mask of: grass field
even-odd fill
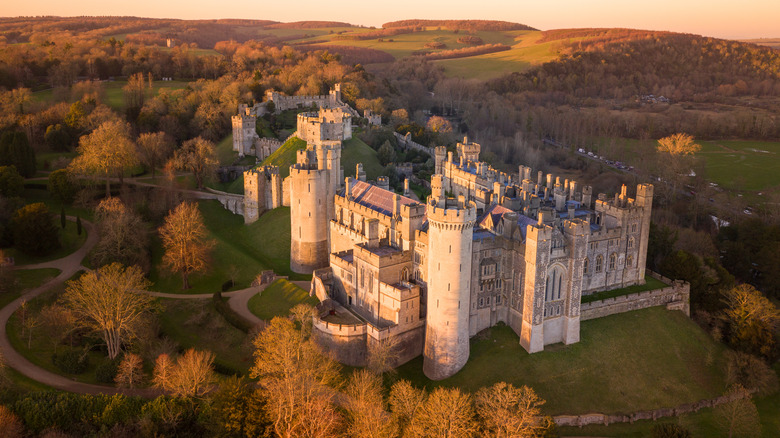
[[[123,111],[125,107],[124,97],[122,89],[128,82],[124,80],[116,80],[114,81],[107,81],[101,82],[103,89],[103,103],[117,111]],[[147,89],[147,97],[152,97],[157,95],[161,89],[168,89],[173,90],[185,88],[189,83],[185,81],[154,81],[152,89]],[[55,94],[53,89],[48,89],[33,93],[33,98],[38,101],[43,102],[53,102],[55,99]]]
[[[205,273],[190,276],[191,289],[183,291],[180,276],[164,271],[161,262],[163,252],[159,238],[154,237],[152,243],[152,270],[149,277],[153,283],[152,290],[171,293],[213,293],[220,290],[223,284],[232,278],[235,282],[231,290],[249,287],[252,281],[262,270],[272,269],[279,275],[290,276],[294,279],[307,279],[311,277],[293,273],[290,269],[290,223],[289,208],[281,207],[265,213],[253,224],[245,225],[242,217],[231,213],[223,208],[217,201],[199,201],[199,207],[214,244],[209,270]]]
[[[33,289],[56,277],[61,272],[59,269],[49,268],[45,268],[41,269],[17,270],[13,273],[17,282],[17,289],[21,294],[28,290]]]
[[[82,234],[78,236],[76,223],[71,221],[66,221],[66,225],[65,229],[60,228],[59,214],[57,214],[56,221],[58,229],[60,233],[60,248],[48,255],[39,257],[28,255],[14,248],[9,248],[5,250],[7,256],[14,257],[16,265],[20,265],[35,264],[58,259],[66,256],[74,252],[84,244],[87,234],[85,229],[82,229]]]
[[[384,175],[384,168],[379,161],[376,151],[356,136],[345,142],[342,151],[341,163],[344,170],[345,176],[350,176],[355,177],[356,167],[358,163],[363,163],[363,168],[366,173],[367,179],[374,180],[379,176]]]
[[[546,346],[544,351],[530,355],[520,346],[517,335],[507,326],[497,326],[471,339],[470,359],[464,368],[453,377],[437,382],[430,381],[422,373],[422,357],[418,358],[400,367],[398,377],[408,379],[420,386],[432,387],[436,386],[457,387],[469,391],[501,381],[533,387],[547,402],[543,410],[549,414],[577,414],[591,412],[613,413],[674,406],[720,395],[725,391],[724,362],[725,347],[715,342],[699,327],[682,313],[655,307],[582,322],[580,342],[567,346],[560,344]]]
[[[159,316],[162,333],[177,343],[182,350],[192,348],[211,351],[216,357],[217,369],[225,371],[234,370],[245,375],[251,365],[252,355],[252,350],[247,334],[229,324],[215,309],[211,299],[197,300],[159,299],[163,309]]]
[[[622,288],[598,292],[591,294],[582,296],[581,301],[582,303],[586,303],[626,295],[662,288],[669,286],[661,281],[649,276],[645,276],[646,283],[643,285],[634,285]]]
[[[780,142],[743,141],[738,140],[701,141],[702,150],[695,155],[704,159],[706,163],[707,178],[724,188],[730,189],[756,191],[774,188],[780,188],[780,174],[778,170],[780,166]]]
[[[249,309],[253,314],[262,319],[267,321],[276,316],[284,316],[288,315],[291,308],[300,303],[306,303],[314,306],[320,302],[316,297],[310,297],[308,291],[301,288],[285,279],[278,279],[269,285],[259,294],[252,297],[249,301],[248,305]]]

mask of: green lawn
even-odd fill
[[[14,248],[10,248],[5,250],[7,256],[15,257],[15,265],[22,265],[35,264],[58,259],[69,255],[76,251],[84,244],[87,235],[86,229],[82,228],[82,233],[78,236],[76,223],[72,221],[66,221],[66,226],[64,230],[60,227],[60,219],[58,213],[56,218],[57,228],[60,233],[60,248],[48,255],[39,257],[28,255]]]
[[[300,303],[306,303],[314,306],[318,304],[319,300],[315,297],[311,297],[307,291],[284,279],[278,279],[269,285],[259,294],[252,297],[248,304],[249,310],[254,314],[260,318],[267,321],[276,316],[288,316],[291,308]]]
[[[180,349],[195,348],[199,350],[208,350],[215,354],[216,358],[217,370],[227,374],[231,371],[246,374],[251,365],[252,357],[252,348],[247,334],[229,324],[215,309],[211,299],[200,300],[159,299],[164,310],[160,314],[161,332],[179,345]]]
[[[422,374],[422,357],[418,358],[400,367],[398,377],[408,379],[418,385],[429,387],[437,386],[458,387],[471,392],[499,381],[532,386],[547,403],[543,410],[549,414],[577,414],[591,412],[614,413],[674,406],[720,395],[725,391],[724,360],[725,347],[716,342],[683,313],[657,307],[581,322],[581,342],[566,346],[562,344],[547,345],[544,351],[530,355],[519,345],[519,339],[507,325],[494,327],[472,339],[470,359],[464,368],[453,377],[437,382],[430,381]]]
[[[18,292],[23,293],[26,291],[37,287],[56,277],[61,272],[59,269],[49,268],[42,269],[17,270],[13,273],[17,282]]]
[[[311,276],[295,274],[290,270],[290,223],[289,208],[281,207],[265,213],[253,224],[245,225],[242,217],[231,213],[223,208],[217,201],[199,201],[199,206],[211,238],[215,243],[208,272],[190,276],[191,289],[183,292],[180,275],[167,273],[163,269],[161,263],[163,253],[159,238],[154,237],[152,241],[152,270],[149,277],[153,283],[152,290],[171,293],[213,293],[220,290],[222,285],[233,277],[235,284],[230,290],[249,287],[252,281],[262,270],[273,269],[278,275],[287,275],[294,279],[307,279]]]
[[[126,80],[117,80],[113,81],[101,82],[104,93],[104,103],[116,111],[124,111],[125,102],[122,87],[128,84]],[[161,89],[168,89],[173,90],[185,88],[189,83],[185,81],[163,81],[155,80],[151,89],[147,89],[147,97],[153,97],[157,95]],[[48,89],[33,93],[33,98],[38,101],[43,102],[52,102],[54,99],[54,89]]]
[[[264,160],[262,161],[261,165],[270,165],[279,166],[280,174],[283,178],[289,176],[289,167],[297,162],[297,151],[302,150],[306,148],[306,142],[296,137],[292,137]]]
[[[643,285],[634,285],[618,289],[598,292],[591,294],[582,296],[581,302],[586,303],[626,295],[662,288],[669,286],[661,281],[646,274],[645,279],[646,283]]]
[[[358,163],[363,163],[363,168],[366,173],[367,179],[374,180],[378,177],[385,174],[384,168],[379,161],[376,151],[355,135],[349,140],[345,141],[342,151],[341,163],[344,170],[345,176],[350,176],[355,177],[356,167]]]
[[[702,150],[695,155],[705,160],[706,177],[726,189],[757,191],[780,187],[780,175],[778,175],[778,169],[780,165],[780,142],[771,142],[736,140],[731,141],[720,140],[701,142]]]

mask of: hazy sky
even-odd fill
[[[246,18],[282,21],[315,20],[342,21],[357,24],[380,26],[384,22],[408,18],[493,19],[517,22],[541,29],[584,27],[622,27],[683,32],[726,38],[780,37],[780,0],[656,0],[652,1],[620,0],[453,0],[449,1],[401,0],[318,0],[231,0],[227,1],[181,0],[33,0],[22,1],[3,0],[0,16],[34,15],[125,15],[162,18],[202,19],[207,18]]]

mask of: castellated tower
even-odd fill
[[[439,197],[430,196],[427,208],[429,252],[430,265],[428,269],[426,333],[423,370],[426,376],[433,380],[440,380],[453,375],[465,365],[469,356],[469,314],[470,282],[473,228],[476,220],[476,205],[472,202],[466,202],[462,195],[457,201],[443,198],[440,189],[433,192]],[[433,175],[438,181],[442,175]]]
[[[637,192],[635,201],[636,205],[643,208],[642,216],[640,239],[637,257],[638,262],[637,265],[638,270],[637,279],[645,279],[646,262],[648,245],[649,231],[652,210],[653,192],[654,188],[652,184],[639,184],[637,187]]]
[[[329,221],[328,210],[328,204],[333,204],[333,198],[328,196],[331,192],[330,173],[327,169],[321,169],[306,160],[300,160],[300,152],[306,155],[306,151],[299,151],[299,162],[290,167],[289,185],[291,196],[290,209],[291,219],[291,269],[298,273],[310,273],[317,269],[328,266],[328,225]]]
[[[552,227],[543,224],[541,214],[538,225],[528,225],[527,229],[525,251],[525,268],[523,290],[523,311],[520,338],[520,344],[530,353],[542,351],[544,346],[544,319],[545,291],[546,272],[550,263],[551,245],[553,231]]]
[[[435,174],[444,175],[444,167],[443,165],[446,160],[447,151],[445,146],[438,146],[434,148],[435,168]]]

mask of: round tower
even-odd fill
[[[471,264],[473,227],[476,220],[476,205],[472,202],[467,203],[462,196],[456,201],[452,199],[437,199],[432,196],[429,200],[427,208],[429,265],[428,270],[426,332],[423,370],[426,376],[433,380],[440,380],[453,375],[465,365],[469,356],[469,321]]]
[[[329,264],[328,231],[328,195],[330,191],[329,171],[325,169],[319,169],[303,164],[291,165],[289,178],[290,190],[291,238],[291,256],[290,265],[293,272],[310,274],[316,269],[325,267]]]

